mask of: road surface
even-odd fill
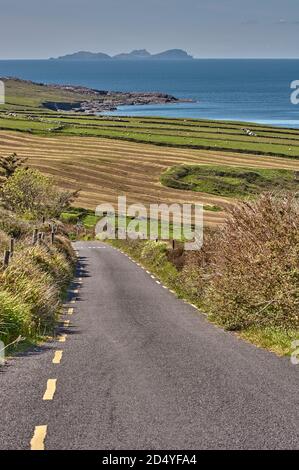
[[[69,302],[65,307],[59,341],[54,341],[10,361],[0,369],[0,449],[7,449],[191,449],[299,449],[299,401],[298,384],[299,366],[293,366],[288,358],[279,358],[269,352],[259,349],[212,325],[192,306],[180,300],[142,268],[117,250],[98,242],[78,242],[76,246],[79,256],[77,279]]]

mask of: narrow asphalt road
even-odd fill
[[[252,346],[212,325],[193,307],[179,300],[142,268],[118,251],[99,242],[79,242],[75,245],[79,255],[77,278],[71,300],[66,306],[61,329],[62,341],[54,341],[10,361],[0,369],[0,449],[26,449],[43,447],[51,449],[298,449],[299,445],[299,397],[298,388],[299,366],[293,366],[288,358],[281,358]]]

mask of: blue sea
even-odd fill
[[[290,98],[291,92],[290,85],[292,81],[299,80],[299,60],[212,60],[176,61],[127,61],[71,62],[38,60],[0,61],[0,76],[12,76],[39,82],[81,85],[104,90],[127,91],[156,91],[168,93],[180,98],[192,99],[195,103],[184,103],[155,106],[138,106],[120,107],[117,111],[110,114],[137,116],[153,116],[231,120],[237,120],[297,128],[299,128],[299,105],[292,105]]]

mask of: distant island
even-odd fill
[[[50,58],[50,60],[68,60],[87,61],[110,60],[194,60],[193,56],[189,55],[186,51],[179,49],[173,49],[162,52],[156,54],[152,54],[145,49],[139,50],[134,50],[128,53],[121,53],[114,56],[109,55],[101,52],[93,53],[95,52],[82,51],[69,54],[55,58]]]

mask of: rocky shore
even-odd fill
[[[14,77],[0,77],[0,80],[4,81],[7,93],[13,96],[27,97],[35,101],[37,106],[56,111],[65,111],[91,114],[95,115],[107,111],[114,111],[120,106],[148,105],[153,104],[162,104],[184,102],[192,102],[192,100],[182,100],[168,94],[157,92],[119,92],[94,89],[82,86],[73,85],[51,84],[39,83]]]
[[[22,99],[25,97],[34,101],[36,106],[41,107],[55,111],[65,111],[91,114],[95,115],[107,111],[114,111],[120,106],[148,105],[153,104],[162,104],[184,102],[192,102],[192,100],[182,100],[168,94],[157,92],[119,92],[95,89],[74,85],[50,84],[38,83],[13,77],[0,77],[0,80],[4,81],[7,92],[10,96],[16,95]]]
[[[181,100],[171,95],[157,92],[117,92],[91,89],[83,87],[74,86],[54,85],[54,88],[75,93],[87,95],[90,99],[68,103],[66,102],[54,102],[48,101],[43,103],[43,106],[49,109],[60,111],[71,111],[80,113],[95,114],[107,111],[114,111],[120,106],[146,105],[155,104],[162,104],[183,102],[187,102],[192,100]]]

